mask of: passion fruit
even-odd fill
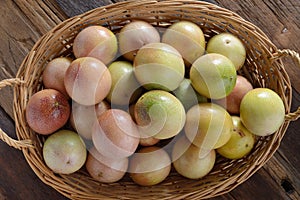
[[[247,93],[242,100],[240,107],[240,117],[242,122],[249,131],[256,135],[261,136],[265,136],[273,134],[277,131],[284,121],[285,117],[285,109],[284,104],[282,100],[278,94],[272,90],[267,88],[255,88]]]

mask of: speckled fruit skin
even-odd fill
[[[273,134],[277,131],[284,121],[285,117],[285,108],[282,100],[278,94],[272,90],[267,88],[255,88],[247,93],[242,100],[240,107],[240,117],[242,122],[246,128],[254,134],[260,136],[265,136]]]
[[[243,157],[250,153],[254,145],[255,141],[255,136],[249,130],[245,128],[240,119],[238,116],[232,116],[232,118],[234,126],[231,136],[228,142],[224,145],[217,149],[217,152],[224,157],[231,159],[238,159]]]
[[[31,96],[26,107],[26,119],[29,126],[36,132],[43,135],[47,135],[54,132],[65,125],[69,118],[70,114],[70,106],[68,101],[65,95],[56,90],[52,89],[46,89],[39,91],[32,96]]]

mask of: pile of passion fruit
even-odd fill
[[[136,20],[129,23],[116,33],[103,26],[95,25],[87,27],[78,32],[74,40],[72,57],[56,57],[46,64],[42,77],[44,88],[30,97],[26,110],[26,120],[32,130],[46,138],[43,147],[43,156],[45,163],[54,173],[69,174],[85,167],[91,177],[98,181],[108,183],[120,181],[127,172],[133,181],[139,185],[148,186],[158,184],[167,178],[173,166],[181,176],[191,179],[198,179],[207,175],[213,168],[218,154],[228,159],[238,159],[250,154],[257,138],[275,133],[284,121],[285,109],[281,98],[269,88],[256,88],[244,77],[238,74],[238,70],[245,64],[246,51],[242,40],[230,33],[220,33],[206,39],[201,29],[197,24],[187,21],[179,21],[162,30],[155,27],[148,22]]]

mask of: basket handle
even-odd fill
[[[10,146],[11,146],[17,149],[21,150],[24,148],[33,148],[34,146],[31,140],[27,139],[25,140],[16,140],[7,135],[0,127],[0,139]],[[1,81],[0,82],[0,90],[6,86],[19,85],[24,84],[22,83],[26,83],[25,82],[18,78],[13,78],[9,79],[5,79]]]
[[[288,49],[281,49],[283,50],[278,49],[276,53],[274,54],[274,58],[277,59],[281,58],[282,57],[290,56],[298,66],[300,69],[300,58],[299,53],[296,52],[292,50]],[[296,121],[300,116],[300,107],[298,107],[298,108],[295,112],[291,112],[286,115],[285,118],[286,120],[291,121]]]

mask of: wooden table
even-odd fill
[[[1,0],[0,15],[0,80],[7,78],[14,77],[22,61],[39,37],[45,33],[57,24],[71,16],[92,8],[88,5],[105,5],[116,1],[105,0],[101,1],[89,0],[89,3],[83,3],[79,1],[63,0],[41,0],[37,1],[33,0]],[[241,199],[246,200],[259,199],[300,199],[300,124],[299,120],[290,124],[285,136],[280,147],[273,157],[255,174],[247,181],[231,192],[214,199]],[[268,0],[264,1],[258,0],[217,0],[218,4],[235,12],[262,29],[275,44],[280,49],[288,48],[300,52],[300,0]],[[21,199],[25,199],[29,200],[34,199],[67,199],[53,189],[41,182],[33,172],[24,158],[22,152],[6,145],[4,142],[0,142],[0,199],[7,199],[12,200]],[[1,90],[0,101],[0,127],[11,136],[15,138],[14,123],[12,117],[12,91],[8,88]],[[287,72],[288,70],[293,87],[293,103],[292,110],[295,110],[300,104],[300,69],[291,60],[285,59]],[[62,8],[69,8],[74,7],[64,12]]]

